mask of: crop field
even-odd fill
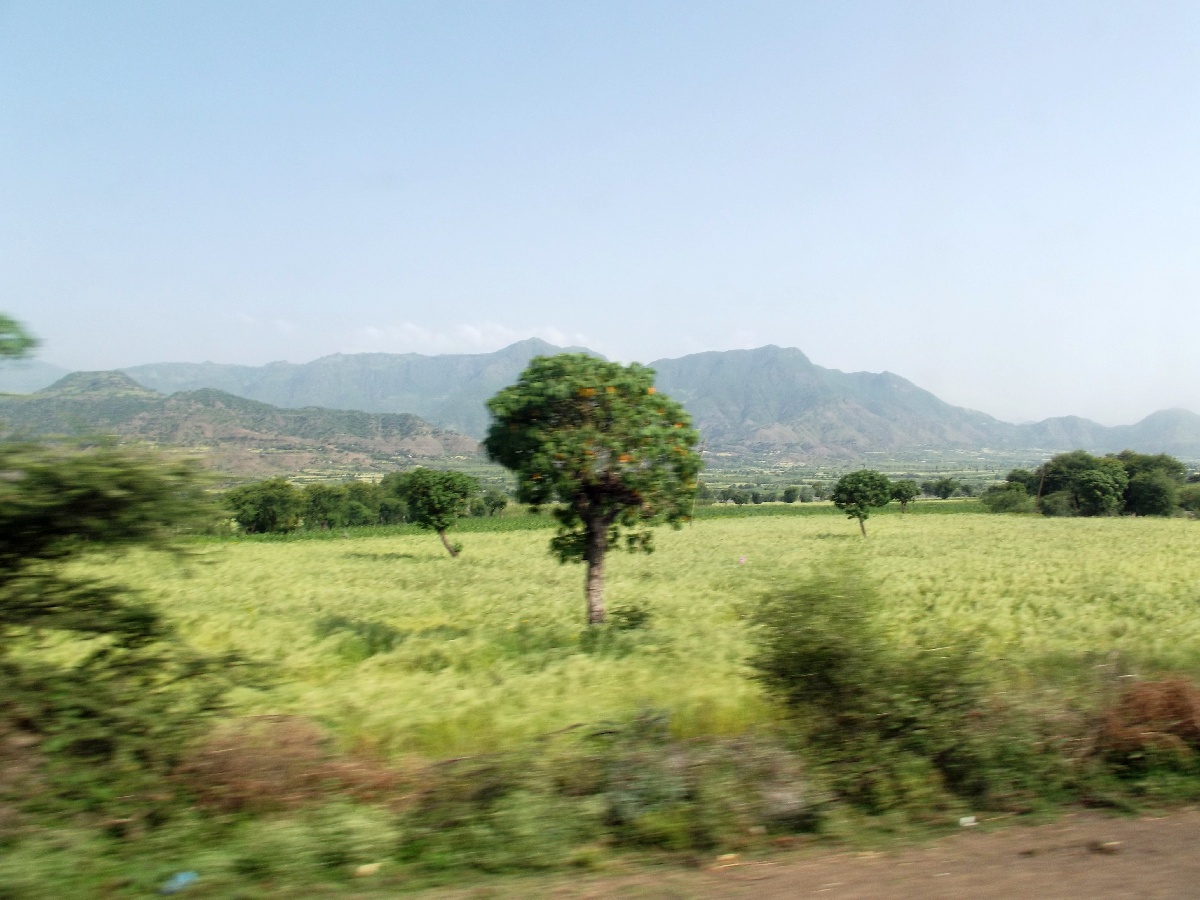
[[[237,694],[238,712],[302,714],[327,725],[345,747],[369,749],[390,757],[438,758],[507,748],[572,725],[621,718],[648,709],[665,712],[677,737],[739,734],[775,715],[745,666],[749,648],[744,615],[756,597],[842,558],[853,558],[882,589],[888,632],[898,644],[925,648],[969,644],[991,662],[997,682],[1017,687],[1076,679],[1117,652],[1128,672],[1171,670],[1200,676],[1200,523],[1184,519],[1058,519],[980,514],[881,516],[869,520],[869,540],[860,540],[856,524],[814,507],[810,515],[707,517],[678,531],[659,530],[653,555],[612,554],[608,567],[607,602],[617,624],[590,635],[583,624],[582,567],[558,564],[548,553],[546,529],[463,532],[464,553],[453,561],[431,534],[345,532],[317,540],[208,540],[196,544],[188,561],[139,554],[99,568],[160,600],[190,642],[207,652],[233,649],[270,665],[271,688]]]

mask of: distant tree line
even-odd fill
[[[461,473],[418,468],[404,473],[390,473],[377,483],[355,480],[338,483],[314,483],[300,488],[283,478],[274,478],[233,488],[225,496],[225,505],[240,528],[247,533],[289,532],[300,529],[317,530],[369,525],[420,524],[422,519],[447,515],[495,516],[507,507],[508,495],[494,488],[481,489],[476,479]],[[437,516],[430,511],[433,505],[449,507]],[[433,490],[439,491],[436,502],[430,499]],[[441,497],[443,487],[448,492]]]
[[[1129,450],[1097,457],[1081,450],[1057,454],[1037,469],[1012,469],[1003,483],[988,488],[980,499],[993,512],[1038,512],[1050,516],[1109,516],[1113,515],[1170,516],[1181,510],[1200,513],[1200,476],[1188,474],[1187,465],[1167,454],[1148,455]]]
[[[828,499],[830,486],[823,482],[815,481],[805,484],[787,486],[781,489],[776,486],[749,484],[735,484],[720,488],[701,483],[697,492],[697,498],[700,503],[729,502],[739,505],[780,502],[789,503],[799,502],[804,503]]]
[[[702,504],[718,502],[741,505],[780,502],[785,503],[823,501],[830,499],[836,483],[813,480],[803,484],[791,485],[781,489],[777,486],[745,483],[716,487],[702,483],[697,492],[698,501]],[[907,479],[903,483],[911,483],[915,490],[914,496],[903,499],[904,503],[921,496],[948,499],[952,497],[974,497],[978,492],[975,486],[951,477],[943,477],[918,483]]]

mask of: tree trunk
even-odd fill
[[[865,528],[865,519],[861,517],[859,519],[860,529],[864,538],[866,538],[867,534]]]
[[[609,527],[607,522],[588,523],[586,558],[587,567],[585,587],[587,605],[588,625],[604,624],[606,617],[603,595],[604,563],[607,545]]]
[[[458,554],[454,547],[449,541],[444,530],[438,530],[438,534],[451,557],[456,558]]]

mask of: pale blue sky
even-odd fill
[[[45,338],[44,359],[73,368],[100,368],[167,360],[257,363],[367,350],[435,352],[486,351],[534,334],[629,360],[772,343],[799,347],[822,366],[899,372],[950,401],[1016,420],[1072,413],[1120,424],[1167,406],[1200,406],[1200,3],[596,3],[0,2],[0,304]]]

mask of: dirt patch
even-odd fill
[[[1200,811],[1189,809],[1160,818],[1114,818],[1087,811],[1070,815],[1053,824],[996,829],[970,828],[930,845],[885,852],[850,853],[814,849],[766,858],[721,857],[708,861],[703,869],[664,868],[606,878],[542,879],[489,884],[462,890],[426,893],[422,897],[465,898],[536,896],[560,898],[751,898],[766,900],[812,896],[858,900],[869,898],[1062,898],[1174,898],[1196,896],[1200,882]]]

